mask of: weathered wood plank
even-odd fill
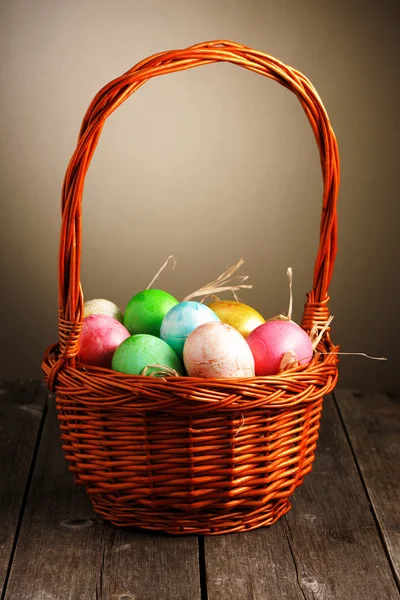
[[[358,600],[394,600],[400,597],[372,514],[333,400],[330,396],[325,401],[319,442],[313,471],[293,496],[293,509],[273,527],[249,533],[216,538],[206,538],[205,542],[208,600],[281,598],[315,600],[347,599]]]
[[[293,508],[286,518],[289,530],[289,537],[297,567],[299,582],[307,600],[324,600],[332,598],[350,598],[354,600],[398,600],[399,595],[363,485],[361,481],[333,399],[329,397],[325,402],[323,419],[315,469],[303,487],[294,497]]]
[[[2,595],[12,554],[25,494],[44,411],[47,393],[43,385],[39,382],[15,382],[7,384],[0,382],[0,598]]]
[[[281,518],[274,526],[249,532],[216,537],[205,538],[205,557],[208,600],[255,600],[276,599],[305,600],[297,581],[296,568],[292,558],[284,523]]]
[[[354,392],[350,390],[338,390],[335,395],[343,421],[361,473],[390,557],[398,582],[400,582],[400,397],[390,397],[384,394],[370,392],[366,393]]]
[[[200,600],[200,582],[198,560],[198,541],[196,537],[186,538],[175,538],[143,532],[119,530],[95,516],[90,502],[84,490],[76,486],[63,458],[54,408],[51,404],[45,425],[17,547],[5,596],[6,600],[151,600],[165,598],[171,600]]]

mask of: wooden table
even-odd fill
[[[96,517],[84,489],[76,487],[62,456],[54,404],[42,383],[29,381],[0,385],[0,600],[292,600],[389,600],[399,598],[400,554],[400,398],[377,393],[361,393],[337,389],[335,396],[325,398],[319,444],[313,471],[294,495],[292,510],[272,527],[245,533],[213,537],[175,537],[138,531],[117,529]]]

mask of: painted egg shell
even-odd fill
[[[231,326],[221,322],[210,322],[197,327],[188,337],[184,346],[183,356],[185,365],[188,375],[194,377],[215,378],[254,377],[254,360],[248,344],[241,334]]]
[[[94,314],[101,314],[110,316],[122,323],[123,323],[123,314],[119,307],[111,301],[104,299],[91,299],[93,300],[86,301],[84,305],[84,317]]]
[[[178,304],[171,309],[164,318],[160,330],[160,337],[170,345],[175,351],[179,357],[182,357],[184,344],[189,334],[199,326],[205,323],[219,321],[218,316],[207,306],[198,302],[190,301],[186,301]]]
[[[223,301],[216,301],[210,304],[209,308],[215,312],[221,321],[237,329],[245,338],[257,327],[265,322],[265,320],[260,313],[248,305],[235,301]]]
[[[278,374],[281,370],[281,362],[286,352],[295,352],[299,363],[305,365],[310,362],[313,354],[313,348],[310,338],[304,330],[298,325],[292,321],[276,320],[272,320],[265,323],[257,328],[248,336],[247,341],[254,357],[256,375],[262,376]]]
[[[107,315],[95,314],[86,316],[83,321],[82,330],[79,340],[79,349],[78,356],[81,361],[86,364],[110,368],[113,355],[117,347],[130,335],[127,329],[117,320]]]
[[[183,367],[181,362],[172,348],[165,342],[159,338],[146,334],[136,334],[126,339],[116,350],[112,359],[112,368],[113,370],[128,374],[140,375],[146,366],[153,365],[164,365],[169,367],[181,374],[183,373]],[[148,374],[158,369],[156,368],[149,368]]]
[[[160,327],[163,319],[170,309],[178,303],[178,300],[171,295],[164,291],[155,289],[151,289],[140,292],[131,298],[126,308],[124,318],[124,324],[131,334],[138,334],[143,333],[159,337],[160,333]]]

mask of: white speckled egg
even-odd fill
[[[187,337],[183,351],[183,358],[188,375],[192,377],[213,378],[253,377],[255,373],[254,364],[254,359],[248,344],[241,334],[231,326],[221,322],[208,322],[198,327]]]
[[[84,305],[84,317],[97,314],[106,315],[111,317],[117,320],[121,323],[123,323],[123,315],[121,311],[117,305],[110,301],[105,299],[91,299],[93,300],[86,301]]]

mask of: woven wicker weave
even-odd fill
[[[43,367],[49,388],[55,392],[65,456],[78,484],[84,484],[98,514],[118,526],[133,526],[179,534],[191,533],[214,534],[248,530],[273,523],[290,509],[289,497],[311,469],[317,440],[323,397],[333,389],[337,380],[337,348],[332,344],[328,329],[318,347],[319,352],[307,367],[296,368],[277,376],[211,380],[182,377],[160,379],[120,374],[106,369],[85,366],[76,359],[83,314],[83,298],[80,281],[81,237],[81,205],[84,179],[105,121],[114,110],[150,78],[220,61],[230,62],[275,80],[297,96],[311,125],[319,148],[324,187],[320,238],[312,290],[308,295],[301,326],[308,332],[314,323],[322,324],[328,320],[328,288],[335,258],[337,233],[336,207],[339,179],[339,164],[337,144],[325,110],[314,87],[304,75],[263,53],[231,42],[220,40],[151,56],[108,84],[96,95],[84,117],[77,146],[66,172],[62,193],[62,222],[59,261],[59,341],[46,351]]]

